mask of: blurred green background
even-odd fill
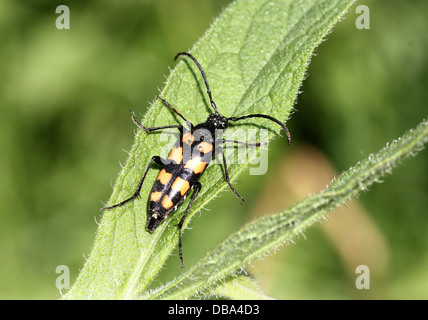
[[[170,0],[57,2],[4,0],[0,4],[0,173],[0,249],[0,299],[55,299],[61,297],[55,286],[57,265],[68,265],[72,284],[90,251],[100,216],[98,210],[109,197],[114,182],[132,144],[135,128],[128,111],[132,107],[142,115],[162,87],[177,52],[188,50],[229,2],[225,0]],[[315,52],[294,113],[287,124],[292,134],[293,144],[287,148],[284,139],[275,140],[269,148],[269,170],[265,176],[242,175],[234,185],[248,202],[242,207],[231,192],[225,192],[194,218],[183,239],[184,253],[189,265],[229,234],[254,217],[273,212],[305,196],[305,188],[319,175],[327,176],[322,188],[336,175],[404,133],[427,116],[428,82],[428,2],[391,0],[387,1],[359,1],[370,8],[370,30],[360,30],[355,27],[355,5]],[[293,244],[283,247],[272,256],[248,267],[266,294],[281,299],[318,298],[361,299],[384,298],[428,298],[428,153],[425,149],[416,157],[406,161],[380,184],[374,186],[350,205],[358,213],[338,211],[329,215],[329,220],[310,229]],[[355,269],[358,264],[367,264],[371,271],[370,290],[357,290]],[[71,30],[57,30],[55,8],[61,4],[69,5]],[[180,272],[176,251],[159,278],[159,284]],[[305,161],[291,161],[299,158],[315,160],[308,168],[300,167]],[[342,245],[351,233],[356,240],[349,248]],[[347,217],[351,220],[341,225],[340,217]],[[276,177],[288,171],[283,182]],[[292,172],[307,172],[293,177]]]

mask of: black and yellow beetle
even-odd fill
[[[202,187],[199,179],[212,159],[217,154],[221,154],[223,159],[225,179],[235,196],[240,198],[243,204],[245,200],[237,193],[230,181],[225,156],[221,146],[225,141],[250,146],[260,146],[262,143],[249,143],[221,138],[220,132],[228,127],[230,121],[234,122],[250,118],[263,118],[268,119],[280,125],[285,132],[290,144],[290,134],[285,124],[270,116],[262,114],[254,114],[238,117],[225,117],[219,113],[213,100],[206,76],[200,64],[190,53],[180,52],[175,56],[174,60],[183,55],[189,57],[198,67],[204,80],[211,106],[215,112],[210,114],[205,122],[195,126],[166,101],[162,98],[158,97],[168,108],[182,118],[186,123],[187,129],[180,125],[172,125],[148,128],[139,123],[131,109],[132,119],[137,126],[149,133],[158,130],[177,127],[180,131],[180,136],[166,160],[158,156],[152,157],[134,194],[129,198],[117,204],[100,209],[100,211],[112,209],[123,205],[139,197],[142,186],[146,176],[153,163],[158,164],[161,168],[150,194],[146,230],[153,232],[170,214],[176,211],[178,206],[184,201],[190,190],[194,190],[191,200],[178,225],[179,235],[179,254],[182,267],[184,267],[182,253],[182,226],[189,211]]]

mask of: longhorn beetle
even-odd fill
[[[194,62],[200,71],[204,81],[211,106],[215,112],[210,114],[206,121],[195,126],[178,111],[161,97],[157,97],[162,103],[186,122],[187,129],[178,124],[148,128],[138,122],[132,109],[131,111],[133,123],[148,133],[159,130],[170,128],[176,128],[180,129],[180,136],[166,160],[158,156],[153,156],[146,168],[135,192],[131,197],[117,204],[107,207],[101,208],[100,211],[113,209],[122,206],[140,196],[140,192],[147,173],[154,163],[158,164],[161,168],[150,194],[146,230],[152,232],[171,214],[176,211],[178,206],[184,201],[192,188],[193,194],[186,210],[178,224],[179,238],[179,254],[182,269],[184,266],[182,252],[182,230],[183,224],[202,186],[198,181],[215,154],[221,154],[223,160],[225,179],[235,196],[245,203],[244,199],[240,196],[231,184],[225,157],[221,144],[226,142],[230,142],[247,146],[260,146],[262,143],[249,143],[233,140],[227,140],[220,137],[219,131],[227,128],[230,121],[234,122],[250,118],[264,118],[279,124],[285,132],[290,145],[290,135],[286,125],[269,115],[259,114],[253,114],[237,117],[225,117],[219,113],[211,94],[206,75],[198,61],[190,53],[180,52],[175,56],[174,61],[180,56],[187,56]]]

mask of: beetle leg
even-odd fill
[[[202,187],[201,183],[199,182],[195,182],[194,187],[193,185],[194,192],[191,200],[185,212],[177,226],[178,226],[179,234],[179,255],[181,262],[181,267],[184,268],[184,265],[182,251],[182,228],[189,211],[195,200]]]
[[[170,128],[180,128],[182,131],[182,126],[180,125],[174,125],[164,126],[149,128],[142,125],[136,118],[135,114],[133,110],[129,110],[132,114],[132,119],[135,124],[140,128],[144,130],[148,133],[150,133],[154,131],[159,130]]]
[[[268,144],[263,142],[249,143],[241,141],[233,140],[224,139],[220,139],[220,143],[223,143],[228,142],[243,145],[248,147],[249,146],[254,147],[258,147],[262,145],[268,145]]]
[[[222,154],[223,161],[225,173],[225,179],[232,191],[236,197],[241,199],[241,203],[244,204],[245,202],[244,198],[240,196],[234,188],[230,181],[227,165],[225,156],[223,150],[223,148],[219,147],[218,146],[216,153],[219,152]]]
[[[162,159],[158,156],[154,156],[150,161],[136,190],[133,196],[117,204],[108,207],[104,207],[100,209],[101,212],[105,210],[110,210],[123,205],[127,203],[140,196],[140,193],[143,183],[148,172],[153,163],[154,162],[162,166],[163,166]]]

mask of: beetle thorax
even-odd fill
[[[205,125],[211,128],[216,129],[226,129],[228,126],[228,119],[222,115],[218,113],[213,113],[209,115],[205,123]]]

